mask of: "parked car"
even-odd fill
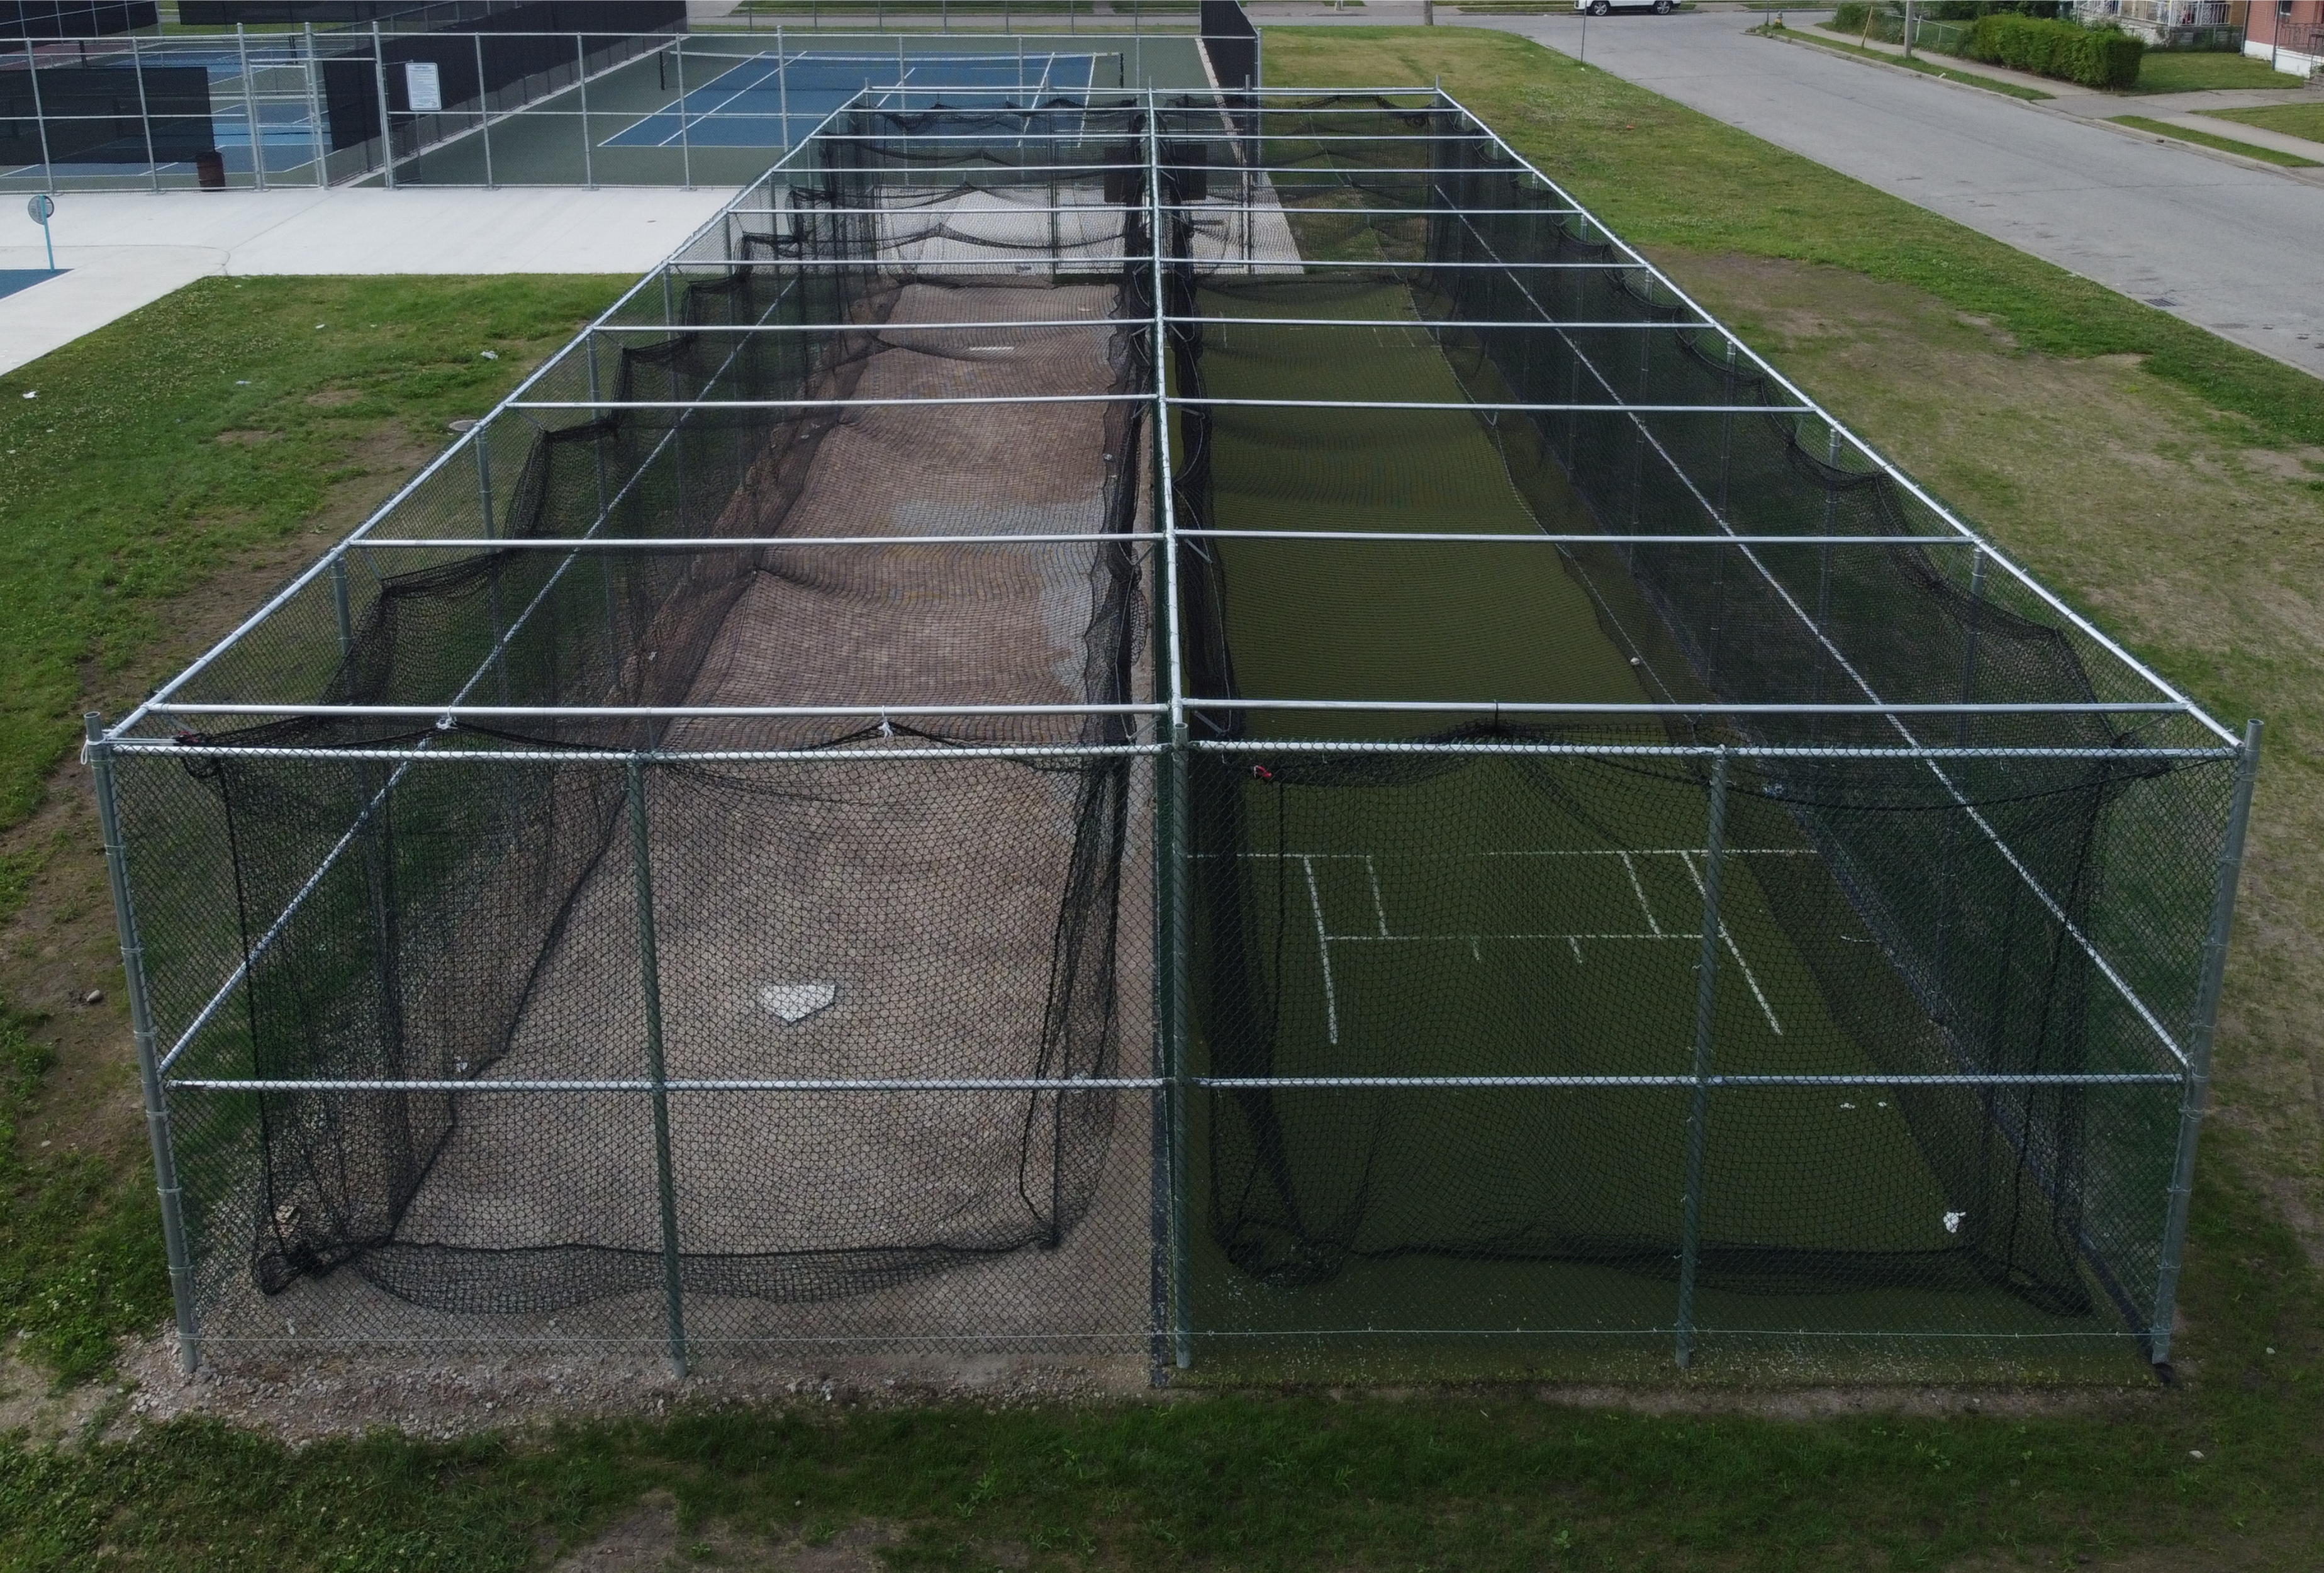
[[[1604,16],[1616,10],[1650,11],[1656,15],[1668,14],[1677,8],[1676,0],[1575,0],[1576,10],[1595,16]]]

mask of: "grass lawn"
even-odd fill
[[[19,1334],[21,1352],[73,1374],[104,1367],[115,1332],[149,1322],[168,1302],[150,1258],[156,1213],[143,1164],[110,906],[82,773],[70,761],[85,708],[114,713],[244,615],[273,585],[357,522],[447,440],[447,421],[484,411],[626,281],[564,278],[477,279],[205,280],[0,380],[0,1326]]]
[[[2251,108],[2203,111],[2209,117],[2239,123],[2285,134],[2310,139],[2324,143],[2324,103],[2308,102]]]
[[[2283,167],[2306,168],[2319,167],[2319,162],[2273,148],[2137,116],[2110,116],[2113,123],[2159,136],[2168,137],[2263,161]]]
[[[2138,81],[2126,92],[2141,95],[2236,88],[2299,88],[2299,78],[2275,70],[2264,60],[2225,51],[2149,51],[2142,59]]]
[[[2324,891],[2310,849],[2324,837],[2324,699],[2312,678],[2324,640],[2324,390],[2309,378],[1523,40],[1474,30],[1284,29],[1267,40],[1276,82],[1426,81],[1436,76],[1803,382],[2041,573],[2230,719],[2261,713],[2272,726],[2182,1300],[2181,1386],[2050,1399],[1993,1390],[1869,1414],[1811,1393],[1660,1395],[1638,1410],[1516,1387],[1394,1394],[1221,1393],[1167,1404],[892,1409],[837,1401],[445,1442],[378,1437],[291,1448],[190,1422],[77,1447],[0,1446],[0,1568],[520,1568],[594,1540],[604,1565],[993,1567],[1921,1568],[2309,1567],[2324,1475],[2324,1294],[2298,1232],[2324,1215],[2310,1044],[2324,1039]],[[86,489],[0,498],[0,580],[39,591],[0,602],[1,636],[42,658],[7,696],[28,814],[4,844],[20,874],[0,985],[41,1013],[14,1041],[0,1309],[35,1332],[0,1364],[0,1387],[102,1364],[104,1333],[152,1323],[161,1302],[101,883],[78,791],[41,795],[84,704],[117,704],[252,603],[267,575],[311,552],[438,444],[443,419],[479,406],[612,291],[605,281],[200,284],[0,385],[10,440],[81,434],[27,428],[23,386],[128,425]],[[95,1202],[42,1200],[69,1143]],[[105,968],[103,1008],[70,1007],[73,958]]]

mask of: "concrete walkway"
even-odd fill
[[[2324,162],[2324,143],[2209,116],[2209,111],[2324,101],[2324,81],[2307,83],[2286,75],[2283,88],[2202,90],[2165,94],[2131,95],[2107,92],[1977,61],[1964,60],[1923,50],[1917,58],[1923,63],[2033,88],[2051,95],[2040,107],[2085,119],[2102,121],[2132,115],[2162,123]],[[1877,40],[1852,41],[1832,34],[1838,42],[1858,42],[1861,48],[1902,60],[1903,46]],[[2324,171],[2290,171],[2294,177],[2324,185]],[[1821,38],[1822,29],[1798,28]]]
[[[2324,377],[2324,187],[2282,171],[2214,157],[1982,89],[1878,67],[1814,48],[1750,35],[1762,16],[1735,11],[1661,16],[1618,14],[1588,26],[1589,63],[2261,352]],[[1439,9],[1438,22],[1514,31],[1571,56],[1582,52],[1582,21],[1572,14],[1456,18]],[[1262,22],[1417,21],[1417,5],[1374,2],[1360,13],[1302,14],[1262,6]],[[2151,114],[2156,100],[2104,97],[2113,113]]]
[[[205,274],[594,273],[641,275],[661,260],[734,195],[728,190],[335,190],[256,192],[63,193],[52,224],[61,275],[0,299],[0,371],[14,369]],[[44,266],[40,231],[18,203],[0,207],[0,270]]]

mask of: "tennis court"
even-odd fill
[[[1093,92],[1146,86],[1172,90],[1203,87],[1206,80],[1196,41],[1186,35],[1130,35],[1064,51],[1043,34],[846,35],[825,32],[811,39],[704,34],[622,64],[396,161],[396,185],[742,185],[758,179],[785,149],[804,143],[832,112],[864,89],[906,86],[915,112],[936,112],[956,89],[984,108],[1071,107]],[[1079,126],[1051,116],[1041,129],[1074,136]]]
[[[899,86],[915,89],[916,105],[928,89],[973,88],[980,108],[1005,110],[1082,103],[1091,87],[1120,87],[1123,58],[1118,53],[1028,53],[1020,48],[1011,53],[926,52],[837,53],[807,49],[757,57],[730,69],[600,143],[601,147],[675,147],[685,142],[706,147],[787,148],[863,90]]]

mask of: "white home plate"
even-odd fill
[[[826,1008],[834,1003],[837,992],[835,984],[828,982],[805,982],[801,983],[772,983],[763,985],[759,992],[759,1001],[764,1008],[787,1024],[794,1024]]]

